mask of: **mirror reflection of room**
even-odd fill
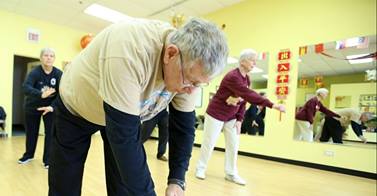
[[[303,46],[299,48],[299,67],[295,122],[294,139],[309,142],[317,142],[343,144],[348,144],[358,146],[375,146],[376,142],[376,42],[376,35],[362,36],[331,42],[307,46]]]

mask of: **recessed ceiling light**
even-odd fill
[[[238,63],[238,59],[237,59],[233,57],[230,57],[230,55],[227,59],[227,63],[230,64],[234,64]]]
[[[115,23],[126,20],[132,19],[133,18],[122,13],[111,9],[98,4],[92,4],[84,10],[84,13],[88,14],[110,22]]]
[[[368,55],[369,54],[360,54],[358,55],[350,55],[345,58],[350,59],[348,60],[350,64],[357,64],[364,63],[368,63],[373,61],[373,58],[368,58],[358,59],[354,59],[356,58]],[[353,59],[355,60],[352,60]]]

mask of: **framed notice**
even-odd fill
[[[375,94],[362,94],[364,95],[360,95],[359,100],[359,107],[361,112],[371,112],[375,114],[377,113],[376,109],[377,105],[377,95]]]

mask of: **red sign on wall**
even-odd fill
[[[288,83],[289,79],[289,75],[278,75],[277,78],[276,82],[279,84],[282,83]]]
[[[290,59],[291,55],[290,51],[282,51],[284,52],[279,52],[278,55],[278,59],[279,61],[288,60]]]
[[[276,87],[276,95],[287,95],[288,93],[288,86],[278,86],[280,87]]]
[[[281,63],[279,64],[278,65],[278,72],[283,72],[291,70],[290,69],[290,63]]]

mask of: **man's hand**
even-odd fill
[[[180,186],[176,184],[169,184],[167,188],[166,189],[165,196],[184,196],[184,192]]]
[[[286,110],[284,105],[280,104],[273,104],[272,108],[277,110],[281,112],[284,112],[284,114]]]
[[[367,139],[362,135],[361,134],[358,138],[362,141],[363,141],[364,144],[367,143]]]
[[[229,96],[226,101],[227,104],[230,105],[237,106],[238,103],[244,100],[240,97],[237,97]]]
[[[48,88],[44,87],[42,90],[42,93],[41,98],[43,98],[43,99],[48,97],[57,91],[53,88],[47,87]]]
[[[252,123],[252,127],[259,127],[258,122],[257,124],[255,120],[253,120]]]
[[[49,112],[53,112],[53,107],[49,106],[45,106],[47,107],[40,107],[36,109],[39,111],[43,111],[42,115],[44,115],[48,113]]]

